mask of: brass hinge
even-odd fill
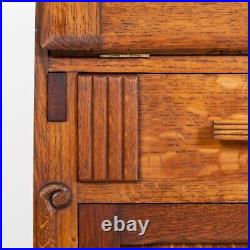
[[[105,55],[100,55],[100,58],[149,58],[150,56],[150,54],[103,54]]]

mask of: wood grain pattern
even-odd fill
[[[224,243],[218,244],[201,244],[183,243],[181,244],[152,244],[144,245],[125,245],[121,246],[121,248],[247,248],[248,246],[248,244],[247,243],[243,244],[228,244]]]
[[[42,23],[41,32],[41,45],[47,49],[66,50],[70,49],[73,50],[87,50],[99,48],[101,44],[100,33],[100,16],[99,3],[95,2],[83,2],[79,3],[75,2],[47,2],[42,4],[43,9],[42,18],[41,25]]]
[[[93,179],[92,160],[92,151],[93,147],[92,138],[93,134],[92,127],[92,87],[93,89],[92,82],[92,76],[85,77],[79,77],[78,80],[78,120],[81,122],[78,122],[78,145],[81,151],[78,155],[78,167],[79,175],[82,181],[89,180]]]
[[[240,181],[233,179],[225,181],[226,180],[219,180],[187,181],[178,181],[177,178],[175,182],[166,181],[164,182],[149,182],[145,181],[136,183],[99,183],[95,185],[88,183],[80,183],[78,186],[78,202],[81,203],[197,203],[243,203],[248,201],[248,186],[247,181]],[[245,178],[247,178],[247,174],[245,174]]]
[[[78,127],[79,143],[78,156],[79,180],[82,181],[134,181],[138,179],[138,104],[137,81],[136,76],[114,75],[82,75],[79,77],[78,98]]]
[[[93,179],[99,181],[103,181],[107,179],[107,121],[107,77],[97,76],[93,82]]]
[[[123,3],[120,2],[112,3],[105,2],[101,4],[101,16],[100,18],[99,3],[43,3],[44,12],[43,16],[42,39],[42,45],[51,50],[93,50],[97,53],[124,53],[179,54],[208,53],[212,54],[219,53],[247,53],[247,42],[248,12],[247,3],[199,3],[195,2],[185,3],[155,3],[151,2]],[[101,24],[101,37],[100,34],[100,22]]]
[[[86,205],[81,205],[79,211],[79,227],[80,231],[79,236],[79,248],[114,248],[120,247],[120,234],[117,232],[104,232],[101,228],[101,224],[103,220],[112,220],[114,217],[119,215],[119,208],[117,205],[105,204],[99,205],[91,204]]]
[[[119,59],[115,58],[111,59],[98,58],[87,58],[51,57],[49,60],[49,71],[52,72],[71,71],[96,73],[94,72],[105,73],[248,73],[248,56],[197,56],[191,55],[189,56],[152,56],[149,58],[125,58]]]
[[[213,130],[214,138],[218,140],[233,141],[247,141],[248,139],[248,120],[215,120],[213,124]]]
[[[206,75],[197,74],[193,75],[184,74],[178,75],[179,74],[164,75],[144,74],[139,76],[139,130],[140,138],[139,142],[140,146],[140,176],[143,181],[151,181],[176,182],[177,179],[181,184],[187,181],[200,182],[208,182],[217,181],[223,183],[223,181],[230,180],[236,184],[247,183],[248,147],[247,143],[237,142],[226,142],[224,143],[214,139],[213,134],[213,121],[216,120],[230,119],[235,120],[247,119],[248,115],[248,90],[247,75],[236,74]]]
[[[43,212],[39,218],[38,218],[40,226],[39,231],[39,247],[44,248],[51,248],[56,247],[56,229],[57,231],[56,222],[56,214],[59,209],[62,209],[68,206],[71,200],[71,192],[68,187],[60,183],[50,183],[41,189],[40,194],[40,199],[41,197],[40,204]]]
[[[112,204],[84,204],[79,207],[80,214],[79,219],[80,224],[79,247],[130,247],[161,247],[165,246],[172,247],[186,247],[190,246],[201,247],[225,246],[230,247],[247,245],[247,228],[248,204],[170,204]],[[102,221],[106,219],[113,221],[115,215],[120,219],[126,222],[131,219],[136,220],[150,220],[146,233],[142,236],[139,236],[138,232],[130,232],[126,230],[119,232],[109,231],[111,232],[103,232],[101,228]]]
[[[59,122],[65,121],[66,119],[66,74],[64,73],[49,73],[48,76],[48,84],[47,88],[48,94],[48,98],[47,105],[48,105],[47,109],[48,115],[48,121]]]
[[[135,220],[151,220],[146,233],[144,236],[139,236],[137,232],[129,232],[125,230],[121,235],[121,244],[127,245],[130,244],[134,245],[147,244],[182,243],[214,243],[230,243],[234,244],[241,243],[246,243],[248,239],[248,228],[247,224],[248,206],[247,204],[236,204],[232,205],[228,204],[187,204],[173,205],[169,204],[163,205],[137,204],[139,205],[128,204],[130,205],[122,205],[120,209],[120,216],[125,222],[132,218]]]
[[[40,20],[42,8],[40,3],[38,3],[36,17],[36,58],[35,65],[36,69],[35,76],[35,108],[34,141],[34,247],[46,247],[53,241],[53,247],[78,247],[78,214],[76,181],[77,179],[76,134],[76,126],[77,122],[76,110],[77,78],[75,73],[71,73],[67,74],[67,102],[68,118],[66,122],[60,123],[55,122],[51,123],[47,122],[47,83],[48,55],[47,51],[42,49],[40,45],[40,26],[41,22]],[[55,183],[63,183],[70,187],[72,195],[72,201],[66,208],[62,209],[57,213],[55,222],[55,234],[46,234],[43,230],[44,226],[40,219],[47,215],[44,209],[44,204],[40,194],[41,189],[48,184]],[[62,199],[62,195],[56,196],[58,202]]]
[[[137,80],[137,76],[128,76],[124,78],[124,98],[123,102],[124,112],[124,137],[123,141],[124,145],[124,156],[123,160],[124,168],[124,180],[131,181],[129,180],[138,181],[138,99]]]
[[[123,179],[123,144],[122,146],[123,138],[123,123],[122,125],[123,117],[123,79],[120,75],[116,77],[114,76],[109,78],[108,97],[109,106],[108,109],[108,140],[109,140],[108,145],[109,145],[108,152],[109,159],[108,166],[109,180],[118,181]],[[125,152],[127,150],[124,148]],[[135,128],[138,129],[138,126]],[[137,111],[138,113],[138,108]]]
[[[110,53],[149,53],[153,54],[160,53],[182,53],[200,53],[247,53],[247,48],[248,7],[247,3],[200,3],[196,2],[184,3],[168,2],[160,3],[145,2],[129,3],[122,2],[110,3],[106,2],[101,4],[102,14],[102,49]]]

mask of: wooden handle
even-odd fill
[[[215,139],[221,140],[225,140],[229,141],[231,140],[236,141],[234,140],[243,141],[248,141],[248,120],[215,120],[213,124],[213,134]]]

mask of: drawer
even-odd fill
[[[248,209],[246,204],[181,204],[174,205],[168,204],[84,204],[79,206],[79,247],[83,248],[92,247],[101,247],[132,248],[130,247],[141,248],[209,248],[235,248],[247,247],[247,220],[246,220]],[[113,225],[106,229],[110,231],[103,231],[101,226],[104,220],[109,220]],[[129,223],[131,231],[125,230],[121,230],[123,226],[123,222],[126,229]],[[133,220],[134,226],[131,228],[131,220]],[[143,226],[140,226],[139,219]]]
[[[247,95],[248,91],[247,74],[111,74],[80,74],[78,78],[78,174],[79,182],[84,183],[80,187],[80,200],[86,202],[209,202],[238,202],[247,201],[248,133],[248,100]],[[93,182],[97,185],[87,184]]]
[[[103,54],[118,53],[122,54],[133,53],[168,54],[196,54],[247,53],[248,6],[247,3],[196,3],[192,2],[178,3],[173,2],[155,3],[136,2],[138,3],[105,2],[107,3],[44,3],[43,5],[41,42],[44,47],[50,50],[62,50],[91,51],[91,54]]]

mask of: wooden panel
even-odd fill
[[[146,234],[139,236],[138,232],[129,232],[125,230],[121,235],[121,244],[128,245],[152,244],[177,243],[233,243],[246,243],[248,239],[248,225],[247,221],[248,211],[248,205],[244,204],[240,205],[214,204],[176,205],[158,205],[142,204],[134,205],[122,205],[120,209],[120,216],[125,222],[133,218],[133,220],[150,220],[150,222]]]
[[[42,41],[42,45],[48,49],[59,50],[93,50],[97,53],[134,53],[138,52],[155,54],[160,53],[177,53],[181,54],[192,53],[247,53],[247,47],[248,7],[247,3],[199,3],[195,2],[185,3],[154,3],[150,2],[124,3],[119,2],[113,3],[106,2],[101,4],[101,18],[99,18],[100,12],[99,7],[99,3],[43,3]],[[102,27],[100,38],[100,22]]]
[[[79,247],[140,247],[234,247],[236,246],[241,247],[247,245],[248,237],[248,204],[177,204],[179,205],[167,204],[162,205],[156,204],[126,204],[122,205],[98,204],[84,204],[79,207],[80,214],[79,217],[80,228],[79,233]],[[139,235],[137,227],[137,232],[130,232],[126,230],[114,233],[113,228],[108,232],[104,232],[101,227],[103,221],[109,219],[112,223],[115,217],[126,222],[132,219],[137,221],[140,220],[144,222],[150,220],[145,235]]]
[[[138,180],[138,101],[137,80],[137,76],[132,76],[124,78],[124,99],[123,103],[124,109],[124,159],[123,157],[124,163],[124,180]]]
[[[78,97],[78,105],[79,115],[78,119],[79,149],[79,177],[80,181],[135,181],[138,177],[138,105],[137,82],[136,76],[114,75],[81,75],[79,78]]]
[[[179,203],[202,202],[219,203],[223,202],[225,203],[248,202],[248,189],[247,174],[245,174],[245,181],[235,179],[227,180],[228,181],[217,179],[219,180],[189,181],[178,181],[178,179],[174,182],[164,181],[166,182],[156,182],[158,181],[150,182],[126,183],[108,183],[110,184],[99,183],[95,185],[87,183],[82,183],[78,185],[78,202],[81,203]]]
[[[109,79],[109,90],[108,94],[109,106],[108,114],[109,142],[108,141],[109,149],[109,160],[108,164],[109,168],[109,180],[122,180],[123,176],[123,146],[122,144],[123,140],[123,123],[122,125],[123,117],[123,78],[120,76],[116,77],[114,76]],[[138,131],[138,126],[136,128]],[[129,106],[132,104],[128,104]],[[126,151],[125,147],[124,151]],[[138,108],[137,111],[138,113]]]
[[[132,245],[124,246],[124,245],[120,247],[124,248],[247,248],[248,246],[248,244],[247,243],[243,244],[227,244],[223,243],[219,244],[197,244],[187,243],[189,244],[184,243],[182,244],[158,244],[140,245],[136,245],[130,246]]]
[[[35,90],[35,123],[34,127],[35,131],[34,135],[35,139],[34,145],[35,149],[34,154],[34,247],[42,248],[46,247],[49,248],[67,248],[78,247],[78,214],[76,181],[77,179],[77,158],[76,131],[77,119],[76,112],[77,76],[74,72],[67,75],[67,102],[68,118],[66,122],[62,123],[47,123],[47,75],[48,63],[47,52],[40,47],[40,16],[41,6],[38,2],[36,17],[36,59]],[[46,191],[46,199],[44,200],[43,192],[45,187],[49,187]],[[70,190],[70,205],[68,200]],[[53,183],[58,183],[54,187]]]
[[[43,7],[41,27],[41,42],[42,46],[48,49],[65,50],[69,49],[72,50],[87,50],[99,48],[101,44],[100,35],[100,16],[99,3],[91,2],[80,3],[74,2],[46,2],[48,3],[43,3]]]
[[[48,105],[47,109],[48,121],[53,121],[58,122],[65,121],[66,119],[66,74],[64,73],[49,73],[48,76],[48,81],[47,85],[48,97],[47,105]]]
[[[209,182],[213,181],[222,182],[228,180],[232,181],[236,184],[247,182],[248,148],[247,143],[237,142],[221,142],[213,138],[213,120],[228,119],[236,120],[247,119],[248,111],[248,90],[247,75],[201,75],[197,74],[193,75],[178,74],[164,75],[158,75],[146,74],[139,77],[139,94],[140,154],[140,175],[143,181],[151,181],[176,182],[177,180],[181,183],[188,181],[199,182]]]
[[[98,181],[103,181],[107,179],[107,77],[100,76],[96,76],[93,82],[93,178]],[[89,146],[88,144],[83,146]]]
[[[133,185],[104,185],[98,185],[94,187],[90,185],[79,185],[79,202],[197,202],[242,202],[247,201],[248,163],[248,144],[243,142],[222,142],[213,138],[213,121],[224,119],[247,119],[248,110],[247,75],[235,74],[222,75],[218,74],[211,74],[207,75],[197,74],[192,75],[184,74],[158,75],[147,74],[139,76],[139,145],[140,183]]]
[[[111,59],[98,58],[63,58],[51,57],[49,61],[49,70],[52,72],[71,71],[86,72],[115,73],[122,73],[120,72],[129,73],[248,73],[248,56],[163,56],[152,56],[149,58],[125,58],[119,59],[115,58]]]
[[[80,205],[79,224],[79,248],[101,248],[120,247],[120,234],[117,232],[104,232],[101,227],[102,220],[112,220],[114,217],[119,215],[119,209],[117,205],[101,204],[103,205],[88,204],[90,205]]]
[[[248,7],[247,3],[200,3],[194,2],[186,3],[139,3],[119,3],[121,2],[111,3],[106,2],[101,4],[102,14],[102,38],[103,40],[102,49],[106,51],[120,53],[132,52],[167,53],[218,53],[225,52],[230,53],[247,52],[247,48]]]
[[[78,145],[82,152],[78,154],[79,175],[81,176],[81,180],[90,180],[93,178],[92,173],[93,175],[92,166],[92,146],[93,148],[92,141],[92,76],[84,77],[79,77],[78,84],[78,118],[80,122],[78,122],[78,135],[79,133],[78,141]]]
[[[229,141],[247,141],[248,139],[248,120],[215,120],[214,123],[213,129],[214,137],[215,139]]]

